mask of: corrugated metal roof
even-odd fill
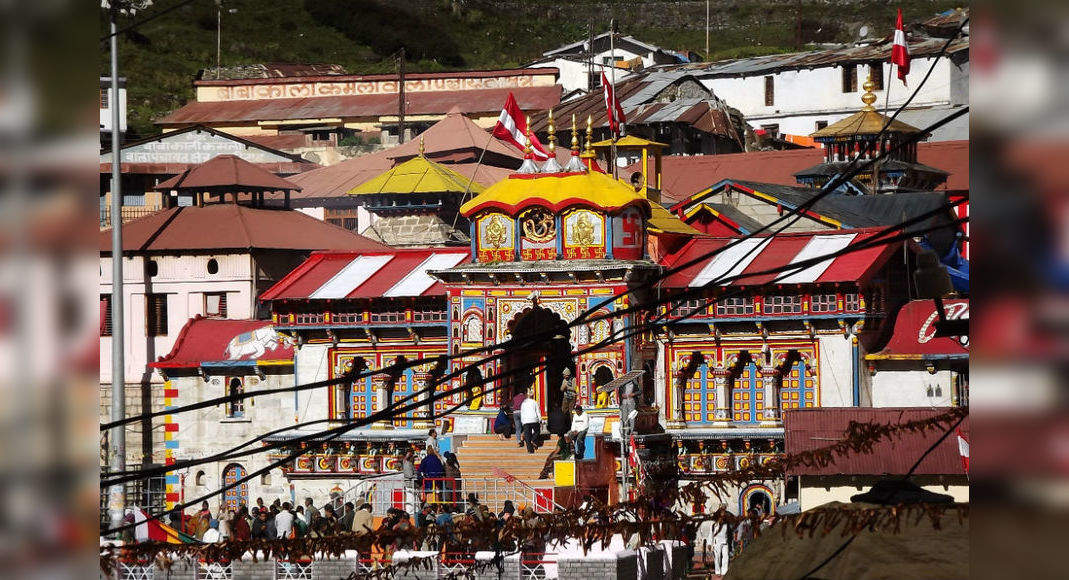
[[[838,66],[850,63],[886,62],[890,60],[891,43],[888,39],[877,43],[861,45],[849,45],[830,49],[793,53],[770,55],[706,63],[696,63],[673,66],[668,70],[683,71],[704,78],[743,76],[755,76],[785,70],[807,69]],[[908,42],[911,55],[914,59],[937,55],[946,42],[944,38],[910,38]],[[951,55],[969,49],[969,39],[966,37],[952,41],[947,51]]]
[[[443,249],[393,250],[386,252],[315,252],[302,264],[260,296],[260,300],[301,299],[348,299],[445,295],[445,287],[428,272],[450,268],[468,259],[470,254],[468,249]]]
[[[288,210],[253,208],[231,203],[221,203],[198,207],[180,207],[162,210],[122,225],[124,251],[129,252],[194,252],[204,250],[239,250],[262,249],[289,250],[321,250],[325,249],[359,251],[388,250],[387,246],[296,211]],[[111,253],[111,232],[110,228],[99,233],[99,248],[101,253]]]
[[[285,120],[394,116],[398,112],[398,98],[396,94],[363,95],[223,101],[215,102],[191,102],[155,121],[160,125],[178,125],[202,123],[234,123]],[[509,93],[513,93],[520,107],[525,110],[546,110],[560,103],[561,89],[559,85],[546,86],[473,90],[465,91],[433,91],[406,93],[406,115],[428,115],[443,114],[455,108],[464,113],[483,113],[500,111]]]
[[[819,262],[794,273],[764,273],[806,259],[817,258],[844,248],[848,244],[858,244],[875,235],[880,230],[874,228],[816,233],[785,234],[752,237],[726,250],[720,251],[737,238],[702,238],[693,240],[666,260],[666,267],[698,260],[697,262],[669,276],[663,284],[667,287],[682,288],[700,286],[724,276],[740,278],[723,285],[740,286],[759,286],[770,283],[812,283],[857,282],[872,274],[897,244],[877,245]]]
[[[237,192],[260,191],[293,191],[300,190],[299,186],[235,155],[219,155],[206,162],[194,166],[157,185],[155,189],[159,191],[179,190],[192,191],[202,191],[210,189],[227,189]]]
[[[789,409],[782,414],[785,431],[785,452],[791,455],[828,446],[841,439],[851,421],[891,424],[922,420],[944,413],[948,409],[902,408],[823,408],[819,409]],[[826,466],[794,466],[787,475],[904,475],[927,449],[933,445],[944,432],[940,429],[914,433],[904,431],[891,438],[878,441],[868,453],[852,452],[843,457],[838,457]],[[914,473],[920,475],[963,475],[964,471],[956,439],[953,434],[940,443],[920,464]],[[970,422],[967,417],[960,427],[967,436]]]

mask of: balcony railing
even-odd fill
[[[138,206],[123,206],[121,209],[122,223],[127,223],[131,221],[160,211],[162,208],[158,207],[146,206],[142,207]],[[111,228],[111,207],[101,208],[100,215],[100,229]]]

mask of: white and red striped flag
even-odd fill
[[[622,132],[626,119],[624,112],[615,94],[614,86],[609,81],[603,69],[602,74],[602,83],[607,113],[607,118],[610,129],[615,137],[618,137]]]
[[[959,428],[956,432],[957,437],[959,453],[962,459],[963,467],[966,473],[969,473],[970,450],[970,446],[969,442]]]
[[[504,107],[492,132],[494,137],[511,144],[522,152],[525,148],[527,125],[526,117],[518,105],[511,91],[507,97]],[[532,133],[530,137],[533,157],[538,160],[546,160],[550,157],[536,136]]]
[[[897,74],[899,79],[906,85],[906,77],[910,70],[910,56],[903,24],[902,11],[898,8],[896,26],[894,33],[891,59],[891,63],[897,67]]]

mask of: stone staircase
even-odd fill
[[[520,503],[534,504],[536,494],[529,489],[553,488],[552,472],[548,479],[539,480],[538,476],[544,465],[547,457],[555,447],[556,436],[547,437],[542,447],[529,454],[524,447],[518,447],[515,437],[503,441],[498,435],[469,435],[455,451],[461,467],[465,496],[470,491],[475,492],[481,501],[495,511],[500,510],[504,500],[511,499],[518,509]],[[518,482],[510,483],[494,473],[494,469],[500,469],[515,477]]]

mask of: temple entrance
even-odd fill
[[[543,417],[547,417],[551,411],[559,411],[562,399],[561,387],[564,368],[570,368],[574,378],[575,372],[569,340],[570,330],[560,316],[548,309],[537,305],[519,313],[508,325],[510,337],[514,342],[505,358],[505,370],[508,386],[505,390],[509,399],[517,393],[527,389],[539,403]]]

